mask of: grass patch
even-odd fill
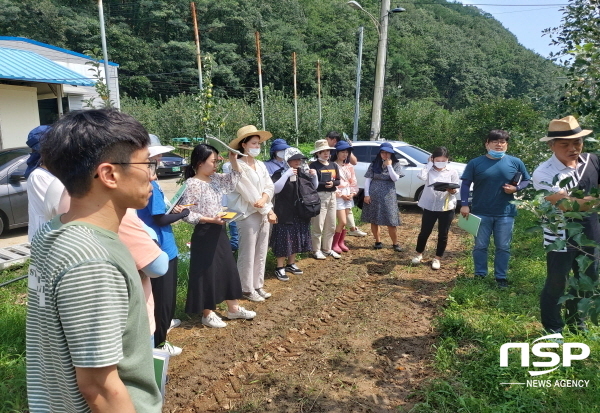
[[[22,412],[27,410],[25,357],[25,331],[26,309],[27,279],[24,279],[0,288],[0,413]],[[26,274],[28,270],[28,264],[18,268],[2,271],[0,275],[0,284]]]
[[[446,307],[437,321],[437,328],[441,335],[435,349],[435,367],[441,375],[420,395],[425,399],[413,408],[412,412],[546,412],[550,411],[581,412],[596,412],[600,407],[600,394],[596,391],[600,342],[565,333],[565,342],[583,342],[590,346],[591,354],[586,360],[573,362],[573,368],[561,367],[553,372],[539,377],[530,377],[526,368],[520,367],[519,354],[515,351],[509,356],[509,368],[499,368],[499,351],[502,344],[510,342],[530,342],[542,336],[539,312],[539,294],[545,281],[546,267],[541,234],[526,234],[525,229],[534,225],[534,216],[521,210],[515,224],[509,273],[510,288],[503,290],[496,289],[493,274],[482,281],[473,279],[473,265],[471,257],[472,239],[468,239],[465,255],[461,260],[465,274],[457,278],[455,286],[449,294]],[[527,379],[550,380],[553,385],[555,380],[565,379],[590,380],[588,388],[536,388],[523,385],[503,385],[499,383],[526,383]],[[600,333],[599,327],[591,327],[592,333]],[[531,355],[531,362],[539,359]]]

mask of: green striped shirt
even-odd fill
[[[30,412],[90,412],[89,407],[77,387],[75,367],[96,368],[117,365],[119,376],[127,388],[137,412],[152,413],[161,411],[162,400],[154,378],[149,326],[140,278],[130,253],[113,232],[83,222],[74,222],[62,225],[58,216],[37,232],[33,238],[28,287],[28,306],[26,335],[27,365],[27,387]]]

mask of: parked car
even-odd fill
[[[401,141],[387,141],[393,146],[399,161],[404,164],[403,169],[405,176],[399,179],[396,183],[396,191],[399,202],[406,203],[415,203],[419,200],[425,185],[424,181],[420,180],[417,176],[419,172],[427,163],[431,153],[420,148]],[[353,152],[356,157],[358,162],[355,168],[356,175],[359,187],[364,189],[365,174],[369,165],[375,158],[379,151],[380,141],[358,141],[353,143]],[[460,178],[466,166],[464,163],[450,162],[447,167],[457,170]],[[457,192],[457,198],[460,199],[460,194]]]
[[[0,234],[9,229],[28,226],[28,210],[27,183],[24,175],[27,168],[26,162],[31,152],[30,147],[21,147],[1,150],[0,151]]]
[[[163,154],[160,162],[157,169],[157,176],[181,175],[184,169],[187,164],[187,160],[179,155],[171,152]]]

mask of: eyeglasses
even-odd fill
[[[143,162],[112,162],[109,164],[116,165],[137,165],[135,164],[143,165],[147,165],[148,170],[150,178],[156,174],[157,167],[158,165],[158,161],[154,160],[155,161]]]
[[[504,140],[493,140],[489,142],[492,144],[497,144],[504,145],[508,143],[508,141]]]

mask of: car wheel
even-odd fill
[[[415,194],[414,200],[418,203],[422,195],[424,188],[424,186],[418,188]]]
[[[0,210],[0,235],[2,235],[8,227],[8,221],[4,212]]]

